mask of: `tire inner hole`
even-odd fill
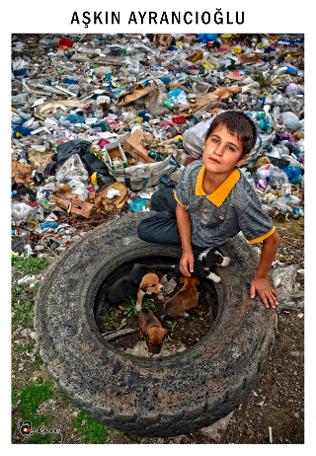
[[[171,318],[164,315],[164,302],[169,298],[174,296],[182,286],[174,272],[166,267],[179,260],[168,257],[143,257],[124,264],[113,271],[109,276],[105,277],[96,295],[94,306],[94,315],[97,326],[101,334],[105,339],[109,335],[116,334],[122,323],[127,323],[121,329],[134,329],[132,333],[121,336],[109,341],[116,348],[132,355],[144,357],[160,357],[171,356],[179,352],[183,352],[197,343],[205,336],[216,323],[218,312],[218,300],[214,285],[208,280],[200,280],[198,307],[191,309],[187,318]],[[163,327],[168,330],[168,334],[162,346],[160,353],[154,355],[148,351],[145,341],[140,334],[138,316],[135,308],[136,296],[127,298],[119,305],[109,305],[105,299],[105,289],[130,271],[135,262],[150,266],[150,271],[157,274],[164,285],[164,289],[161,296],[154,294],[145,296],[143,302],[143,308],[150,308],[159,319]],[[170,292],[174,286],[174,290]]]

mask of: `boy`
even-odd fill
[[[182,245],[182,255],[180,261],[180,270],[184,276],[190,277],[194,270],[194,260],[192,244],[204,248],[219,246],[241,231],[251,244],[263,242],[260,260],[250,288],[250,294],[253,299],[257,291],[265,307],[275,309],[277,305],[277,294],[268,281],[267,276],[280,244],[280,237],[268,216],[263,213],[260,202],[255,192],[237,167],[243,163],[256,142],[256,128],[253,122],[241,111],[226,111],[216,116],[206,134],[202,158],[186,166],[180,182],[173,193],[168,187],[160,190],[153,195],[151,201],[152,209],[159,211],[153,216],[140,222],[138,226],[138,236],[144,241]]]

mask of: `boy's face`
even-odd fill
[[[220,124],[216,128],[209,136],[206,140],[202,157],[204,163],[207,171],[217,174],[227,173],[233,170],[237,164],[240,164],[246,158],[245,156],[241,159],[243,148],[243,144],[236,135],[233,135],[229,132],[224,124]]]

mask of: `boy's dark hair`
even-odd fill
[[[256,142],[257,136],[257,132],[256,127],[254,123],[246,114],[241,111],[233,110],[229,110],[221,113],[216,116],[212,122],[206,134],[205,141],[215,129],[220,125],[225,125],[228,131],[232,134],[237,136],[239,140],[243,143],[243,148],[241,156],[248,154],[254,146]]]

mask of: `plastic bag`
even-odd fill
[[[289,183],[287,174],[277,167],[269,163],[258,168],[255,175],[256,182],[261,188],[265,189],[269,183],[273,188],[281,189],[283,185]]]
[[[200,122],[195,125],[184,132],[183,136],[183,147],[192,157],[197,159],[201,157],[203,152],[204,144],[203,145],[204,138],[209,128],[213,118],[208,119]]]
[[[88,181],[89,175],[82,162],[78,154],[74,154],[60,167],[56,174],[56,178],[58,182],[63,183],[73,180],[84,182]]]
[[[148,204],[150,200],[146,198],[136,198],[138,199],[132,200],[130,201],[129,206],[132,212],[139,212],[148,211],[150,210],[148,206]]]
[[[88,191],[85,186],[84,183],[79,180],[75,179],[73,179],[68,182],[69,184],[72,188],[72,193],[78,196],[79,199],[85,201],[88,197]]]
[[[282,169],[287,175],[291,184],[298,184],[301,182],[302,178],[302,174],[301,170],[298,166],[290,165]]]
[[[287,129],[294,131],[298,130],[303,127],[303,122],[298,119],[297,115],[290,111],[287,112],[285,112],[281,113],[280,117],[283,124],[284,125],[285,125]]]
[[[276,206],[283,203],[291,207],[298,207],[301,203],[301,199],[297,197],[294,195],[287,194],[280,198],[279,198],[272,203],[272,206]]]
[[[171,175],[177,168],[177,164],[171,155],[164,160],[156,163],[141,163],[137,165],[121,169],[111,169],[110,173],[118,182],[122,182],[133,191],[139,191],[147,187],[152,187],[159,184],[159,180],[162,175]]]
[[[36,207],[32,207],[22,202],[16,202],[12,204],[12,216],[14,220],[18,222],[25,221],[28,217],[30,215],[36,210]]]
[[[39,202],[48,198],[49,195],[55,191],[56,187],[55,183],[54,182],[50,182],[42,186],[41,186],[37,188],[36,197],[37,201]]]
[[[275,288],[280,288],[280,291],[285,292],[292,292],[294,288],[295,284],[298,267],[299,266],[295,264],[290,266],[276,268],[272,270],[272,276],[273,284]]]
[[[175,105],[178,105],[187,104],[188,102],[186,93],[181,89],[176,88],[171,90],[170,90],[167,95],[168,99],[172,101]]]

